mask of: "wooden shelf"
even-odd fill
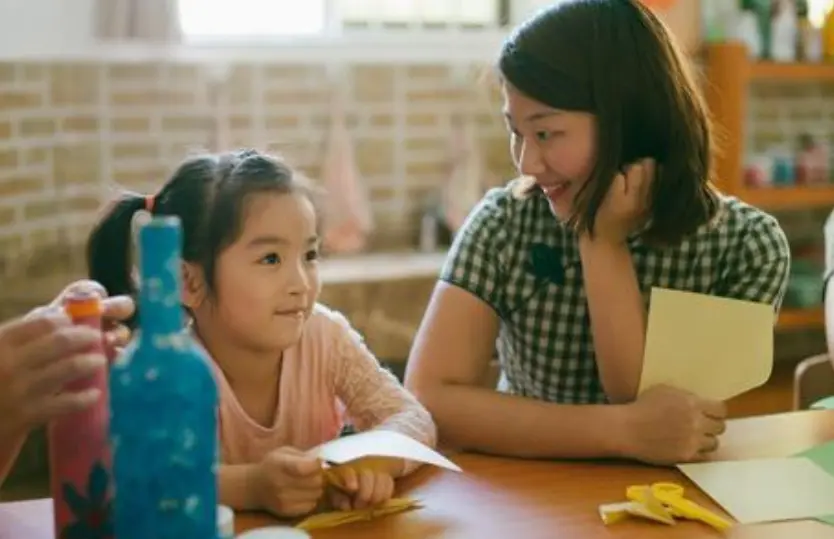
[[[814,81],[834,81],[834,63],[783,63],[764,61],[749,64],[749,76],[751,80],[789,81],[793,82]]]
[[[753,188],[744,187],[735,193],[730,193],[749,204],[769,210],[776,210],[799,209],[817,207],[827,207],[834,208],[834,185],[823,185],[819,186],[796,186]]]
[[[825,324],[824,317],[824,312],[822,307],[804,309],[788,308],[781,310],[776,326],[778,330],[796,330],[822,328]]]

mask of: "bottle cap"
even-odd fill
[[[306,531],[296,528],[280,526],[275,526],[271,527],[267,527],[250,530],[237,536],[237,539],[311,539],[311,537]]]
[[[97,294],[89,292],[75,292],[67,297],[64,301],[64,310],[70,318],[98,317],[102,315],[103,309],[101,298]]]
[[[226,506],[219,505],[217,509],[217,531],[218,539],[234,539],[234,513],[232,509]]]

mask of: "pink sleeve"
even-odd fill
[[[333,326],[335,354],[332,359],[335,371],[335,389],[338,397],[343,402],[354,425],[360,431],[379,428],[398,431],[434,449],[437,442],[437,430],[430,414],[400,383],[397,378],[382,366],[364,343],[361,337],[342,316]],[[409,473],[418,467],[419,463],[407,462],[404,474]]]

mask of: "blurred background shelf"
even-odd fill
[[[807,81],[813,82],[834,81],[834,64],[818,63],[784,63],[763,61],[749,63],[748,76],[750,80],[787,81],[794,81],[798,82]]]
[[[824,327],[824,312],[822,306],[811,308],[783,308],[780,313],[777,323],[777,329],[782,330],[801,330],[819,328]]]
[[[769,210],[786,210],[816,208],[834,208],[834,185],[822,185],[820,186],[789,186],[781,187],[777,186],[764,188],[739,187],[733,194],[748,203]]]

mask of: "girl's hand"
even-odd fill
[[[322,496],[324,488],[322,464],[317,458],[291,447],[282,447],[270,452],[259,464],[251,486],[255,489],[253,498],[257,500],[258,506],[280,517],[292,518],[307,514],[314,510]]]
[[[349,465],[344,465],[329,470],[336,478],[337,485],[331,486],[328,490],[328,495],[331,505],[335,508],[343,511],[362,509],[379,506],[392,498],[394,494],[395,480],[391,473],[387,470],[356,467]]]
[[[655,164],[653,159],[644,159],[637,163],[627,166],[624,173],[619,173],[615,178],[605,198],[595,219],[593,241],[618,245],[626,242],[628,235],[643,224],[649,215],[650,205],[649,197],[651,184],[655,175]]]

